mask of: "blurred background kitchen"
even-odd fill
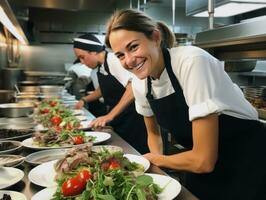
[[[266,119],[266,60],[266,0],[244,0],[240,1],[226,0],[33,0],[0,0],[0,77],[0,89],[17,91],[29,86],[44,85],[63,86],[78,99],[89,90],[88,84],[92,82],[88,74],[84,77],[69,71],[75,59],[72,46],[72,39],[77,36],[88,32],[95,34],[100,40],[104,42],[105,28],[105,23],[114,10],[124,8],[133,8],[142,10],[157,19],[166,22],[176,35],[178,45],[195,45],[206,49],[219,59],[225,62],[225,69],[236,83],[242,88],[246,96],[259,110],[261,119]]]

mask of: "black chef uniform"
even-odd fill
[[[213,172],[204,174],[187,173],[185,183],[186,187],[194,194],[202,200],[253,200],[266,199],[266,148],[264,147],[266,143],[266,132],[263,124],[257,121],[240,119],[223,114],[219,116],[219,136],[218,159]],[[169,130],[178,142],[189,149],[192,149],[192,124],[189,120],[188,109],[182,90],[177,79],[172,70],[170,55],[167,49],[163,49],[164,63],[172,85],[175,91],[174,93],[165,97],[158,99],[154,99],[151,93],[151,79],[148,77],[148,87],[147,98],[159,124],[164,128]]]
[[[141,153],[143,154],[148,152],[147,139],[147,134],[145,124],[142,116],[137,113],[135,109],[135,105],[133,101],[126,109],[112,120],[110,124],[114,129],[115,132],[117,133],[132,146]],[[104,68],[107,73],[107,75],[100,73],[100,68],[99,66],[97,74],[100,87],[102,95],[104,99],[104,103],[112,110],[118,103],[126,90],[120,82],[113,76],[111,74],[108,66],[107,59],[108,52],[106,52],[105,57]]]

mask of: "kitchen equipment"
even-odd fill
[[[4,89],[8,89],[12,90],[14,89],[14,85],[18,83],[16,82],[23,80],[24,76],[23,70],[19,68],[4,68],[1,73],[2,77],[2,81],[3,87]]]
[[[15,96],[15,91],[11,90],[0,90],[0,103],[9,103],[13,101]]]
[[[40,89],[39,86],[32,86],[26,85],[28,86],[19,86],[19,88],[20,92],[24,93],[24,92],[33,94],[37,94],[40,93]]]
[[[62,94],[62,93],[64,89],[64,88],[63,86],[51,85],[41,85],[40,88],[40,92],[43,94]]]
[[[0,104],[0,114],[5,117],[12,117],[10,118],[17,117],[21,117],[28,116],[32,114],[34,110],[34,105],[31,103],[8,103],[6,104]]]
[[[256,64],[256,60],[250,60],[246,61],[244,60],[241,60],[237,61],[225,61],[225,71],[230,72],[247,72],[251,71],[255,68]]]
[[[27,95],[23,94],[25,95],[17,95],[16,98],[16,102],[37,102],[42,100],[42,97],[38,95],[28,94],[29,95],[25,94]]]

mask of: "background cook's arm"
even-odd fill
[[[129,82],[126,87],[126,89],[123,95],[117,105],[106,115],[99,117],[92,121],[92,122],[90,125],[93,127],[105,126],[106,124],[107,123],[111,121],[117,116],[125,109],[126,109],[128,105],[132,103],[134,101],[134,97],[131,85],[131,82]]]
[[[95,90],[90,94],[84,97],[83,96],[81,100],[79,100],[79,101],[75,106],[76,109],[80,109],[84,106],[85,102],[83,101],[90,102],[94,101],[100,98],[101,97],[102,97],[101,91],[99,86],[96,90]],[[82,100],[83,98],[84,100],[84,101]]]

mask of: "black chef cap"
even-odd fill
[[[89,51],[96,52],[100,52],[104,50],[105,48],[105,46],[100,42],[98,38],[93,35],[88,33],[80,36],[78,38],[74,38],[74,48],[76,48]]]

